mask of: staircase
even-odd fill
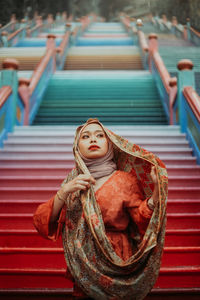
[[[194,65],[195,79],[196,92],[200,95],[200,54],[199,47],[197,47],[190,42],[183,39],[179,38],[172,34],[162,32],[156,27],[150,23],[146,23],[143,29],[147,36],[151,32],[156,32],[158,38],[159,52],[169,73],[173,76],[177,76],[177,65],[180,60],[184,59],[188,59],[192,61]]]
[[[56,73],[52,78],[47,89],[37,115],[34,121],[34,125],[48,125],[53,124],[57,125],[72,124],[77,124],[84,123],[87,118],[96,117],[101,121],[107,124],[166,124],[166,119],[156,86],[151,74],[147,71],[92,71],[62,71]]]
[[[139,70],[143,69],[142,62],[138,46],[133,45],[133,38],[129,37],[126,32],[119,23],[96,23],[91,25],[87,31],[78,39],[74,47],[71,47],[67,56],[64,68],[66,70],[112,70]]]
[[[39,290],[47,288],[54,289],[70,289],[61,292],[70,292],[72,285],[65,277],[65,265],[61,240],[55,243],[44,239],[38,235],[33,226],[32,215],[38,205],[54,195],[65,177],[74,164],[72,152],[72,145],[75,126],[34,126],[32,127],[16,127],[14,133],[9,135],[4,147],[0,152],[1,177],[0,184],[1,199],[0,204],[0,237],[3,246],[0,250],[2,260],[0,270],[0,287],[6,289],[16,289],[20,287]],[[169,175],[169,183],[168,218],[165,247],[160,274],[153,293],[156,293],[157,289],[183,289],[199,287],[200,268],[198,263],[200,259],[200,249],[199,245],[200,237],[200,191],[199,183],[200,177],[200,167],[196,165],[196,161],[185,137],[177,126],[140,126],[134,125],[125,126],[109,125],[110,129],[137,144],[156,154],[166,163]]]
[[[107,127],[120,135],[158,155],[166,164],[169,176],[169,196],[167,212],[167,220],[166,239],[160,274],[153,290],[145,299],[161,300],[165,299],[176,300],[190,298],[194,300],[199,299],[200,265],[200,169],[184,134],[181,135],[179,126],[168,126],[166,120],[154,80],[149,72],[142,70],[142,65],[137,64],[141,60],[137,45],[129,45],[129,39],[120,24],[96,23],[86,32],[69,51],[65,65],[66,70],[56,72],[51,79],[36,117],[33,126],[16,127],[14,131],[4,143],[4,147],[0,152],[0,164],[1,170],[0,179],[0,238],[1,242],[0,251],[1,256],[0,273],[0,298],[5,299],[71,299],[72,284],[65,276],[66,265],[64,259],[61,239],[54,243],[39,236],[33,226],[32,215],[38,205],[47,200],[55,194],[63,180],[74,165],[72,147],[76,125],[84,122],[88,117],[98,117]],[[30,72],[23,72],[26,77],[30,76]],[[56,34],[60,34],[61,29],[57,28]]]

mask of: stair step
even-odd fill
[[[40,158],[46,158],[48,157],[53,160],[54,159],[58,156],[62,157],[64,160],[66,156],[67,158],[73,160],[73,155],[71,149],[67,152],[66,150],[58,149],[58,148],[54,150],[52,149],[48,149],[48,151],[42,150],[44,151],[42,151],[38,149],[38,151],[34,151],[34,149],[31,151],[27,150],[23,151],[24,150],[15,151],[17,150],[10,151],[0,150],[0,160],[5,159],[9,159],[16,158],[14,159],[21,158],[30,158],[30,159],[39,157]],[[157,149],[153,149],[154,154],[161,156],[162,155],[174,156],[183,157],[191,156],[192,154],[192,149],[187,148],[179,149],[169,149],[155,148]]]
[[[24,269],[29,268],[43,268],[52,269],[65,268],[66,265],[64,257],[64,253],[63,248],[35,248],[37,247],[31,248],[14,248],[0,247],[0,253],[2,258],[1,268],[21,268],[22,265]],[[162,259],[162,267],[189,266],[195,266],[198,261],[200,261],[200,247],[164,247],[164,253]]]
[[[200,229],[200,213],[168,213],[167,218],[168,218],[167,229]],[[33,229],[33,216],[32,214],[24,213],[12,214],[14,213],[8,214],[10,213],[2,214],[1,212],[0,217],[0,228],[3,229],[12,229],[13,227],[13,223],[15,224],[15,228],[18,229]]]
[[[44,202],[44,200],[38,200],[40,199],[34,200],[13,200],[11,199],[7,200],[3,200],[3,198],[0,202],[0,209],[1,213],[32,213],[36,210],[37,206]],[[194,213],[200,211],[200,199],[198,200],[189,199],[173,200],[168,199],[167,209],[168,213],[183,213],[187,212],[190,213]]]
[[[61,176],[66,177],[67,175],[71,170],[74,166],[73,164],[66,166],[67,167],[54,164],[52,165],[42,163],[39,165],[28,165],[28,162],[27,165],[7,165],[1,166],[1,175],[4,176],[26,176],[30,175],[35,176],[35,175],[48,176]],[[196,165],[190,166],[178,165],[180,166],[173,165],[171,165],[167,167],[167,171],[169,176],[184,176],[186,173],[188,176],[193,176],[200,175],[200,166]]]
[[[26,176],[8,176],[0,175],[0,187],[12,187],[44,187],[59,187],[62,182],[65,178],[65,176],[54,175],[54,176],[47,175],[47,176],[38,175],[36,176],[32,175]],[[189,187],[197,187],[200,183],[200,175],[194,175],[192,176],[169,176],[169,187],[176,187],[180,186]]]
[[[50,241],[52,240],[45,239],[39,235],[35,229],[15,229],[0,229],[0,235],[1,245],[5,247],[47,247],[51,248],[62,247],[62,239],[60,238],[55,242]],[[165,247],[196,247],[200,245],[200,229],[166,229]]]
[[[1,296],[8,300],[22,300],[27,299],[27,297],[31,300],[59,300],[72,300],[71,292],[72,293],[71,289],[65,289],[67,288],[59,289],[47,289],[43,288],[37,289],[22,289],[0,289],[0,296]],[[166,289],[158,288],[154,288],[145,298],[144,300],[182,300],[190,298],[190,300],[199,300],[199,295],[200,293],[199,288],[174,288]]]
[[[13,195],[15,195],[15,199],[17,200],[19,199],[23,200],[30,199],[39,199],[44,200],[48,199],[56,193],[58,188],[60,185],[58,187],[34,187],[30,186],[24,187],[0,187],[0,189],[1,197],[5,200],[13,200]],[[185,199],[185,200],[189,199],[198,200],[199,198],[200,193],[200,189],[199,185],[195,187],[189,187],[181,186],[183,187],[177,186],[179,187],[169,187],[169,199],[173,200],[174,199]],[[61,180],[60,184],[63,182]],[[33,196],[30,198],[31,194]]]
[[[72,288],[72,283],[65,278],[65,269],[27,269],[5,269],[1,268],[0,271],[0,288],[43,288],[47,286],[51,286],[51,288],[65,288],[67,287]],[[167,267],[165,268],[161,268],[158,279],[154,287],[171,288],[198,288],[199,286],[200,267]]]
[[[71,159],[63,158],[57,156],[56,158],[52,158],[42,157],[44,158],[39,157],[35,158],[31,157],[27,158],[6,158],[0,159],[0,165],[3,166],[8,166],[17,165],[22,166],[31,165],[33,166],[39,164],[42,166],[44,164],[48,164],[52,166],[52,168],[55,164],[57,166],[59,165],[61,167],[71,165],[75,162]],[[192,166],[190,167],[196,166],[196,158],[194,157],[183,157],[175,156],[177,157],[171,156],[163,156],[159,155],[159,158],[165,163],[167,167],[169,166],[173,166],[174,164],[183,166],[182,165]]]

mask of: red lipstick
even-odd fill
[[[95,145],[91,145],[89,148],[89,150],[95,150],[101,148],[99,146]]]

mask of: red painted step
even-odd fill
[[[1,268],[21,268],[22,265],[24,269],[25,268],[45,268],[56,269],[66,267],[63,248],[49,248],[45,247],[35,248],[21,248],[0,247],[0,254],[2,258],[1,263]],[[163,256],[162,261],[162,267],[183,266],[187,266],[196,265],[197,262],[200,261],[200,247],[165,247]]]
[[[9,269],[5,269],[1,268],[0,271],[0,288],[46,288],[48,285],[52,288],[68,288],[72,287],[72,283],[67,279],[65,277],[66,270],[64,269],[35,269],[15,269],[13,268]],[[174,286],[178,286],[180,288],[198,288],[199,286],[200,267],[168,267],[164,268],[161,268],[158,279],[154,287],[170,288],[174,288]]]
[[[62,247],[62,240],[60,237],[58,241],[54,242],[50,240],[42,238],[35,229],[0,229],[0,236],[1,244],[5,247],[43,247],[56,248]],[[200,245],[200,229],[166,229],[165,246],[167,247],[171,247],[175,246],[180,247],[194,247]]]
[[[169,213],[167,217],[167,229],[185,229],[189,228],[200,229],[200,213]],[[32,214],[9,214],[5,213],[7,214],[0,214],[0,228],[3,229],[12,229],[14,223],[16,229],[33,229],[33,219]]]
[[[34,213],[38,206],[39,205],[45,202],[45,200],[36,200],[32,199],[22,200],[13,200],[9,199],[11,200],[1,200],[0,203],[0,212],[3,213]],[[187,199],[183,199],[179,200],[173,199],[174,200],[169,199],[167,205],[167,212],[170,213],[180,213],[184,212],[193,213],[200,211],[200,200]]]
[[[0,187],[0,190],[1,198],[5,200],[13,200],[13,195],[15,195],[15,200],[39,199],[46,201],[54,195],[57,191],[60,185],[58,185],[58,187],[13,187],[8,189],[7,187]],[[200,191],[200,186],[192,187],[187,187],[183,186],[181,187],[169,187],[168,193],[169,197],[169,199],[186,199],[184,200],[190,199],[194,199],[198,200],[199,199]],[[61,185],[62,181],[60,181]]]
[[[35,186],[40,187],[44,187],[48,186],[53,187],[59,187],[65,177],[61,175],[56,175],[52,176],[48,175],[43,175],[39,175],[15,176],[10,176],[0,175],[0,187],[26,187],[30,186],[31,187]],[[169,187],[185,186],[192,187],[197,187],[200,183],[200,175],[192,175],[188,176],[169,176]]]
[[[71,170],[74,166],[73,164],[68,166],[67,168],[63,166],[58,165],[54,165],[54,167],[51,166],[44,163],[43,163],[39,165],[28,165],[28,164],[24,166],[15,165],[9,166],[3,165],[5,166],[1,166],[1,176],[24,176],[32,174],[30,175],[34,176],[36,175],[47,176],[61,176],[65,177]],[[196,166],[187,166],[179,165],[181,166],[172,165],[167,167],[167,171],[169,176],[184,176],[185,174],[189,175],[187,176],[200,175],[200,166],[194,165]]]

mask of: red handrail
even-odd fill
[[[32,94],[38,83],[42,74],[45,69],[51,58],[52,57],[54,57],[55,51],[54,49],[47,49],[47,50],[44,56],[41,58],[39,63],[36,69],[34,70],[32,75],[30,79],[30,84],[29,86],[30,94]]]
[[[144,32],[140,30],[137,31],[138,35],[138,39],[139,39],[140,46],[143,52],[148,52],[149,48],[148,44],[146,40]]]
[[[11,94],[12,92],[12,88],[9,86],[4,86],[0,88],[0,108],[2,107],[8,98]]]
[[[7,38],[8,41],[15,37],[17,35],[22,31],[25,29],[23,28],[21,28],[17,30],[9,35],[8,36],[8,40]]]
[[[186,86],[188,87],[184,87],[183,91],[183,95],[184,95],[188,103],[197,119],[200,124],[200,98],[199,96],[193,88],[194,87]]]
[[[159,53],[160,52],[155,51],[152,53],[152,57],[157,68],[159,72],[164,85],[166,89],[167,93],[169,93],[170,89],[169,83],[171,78],[169,73]]]

